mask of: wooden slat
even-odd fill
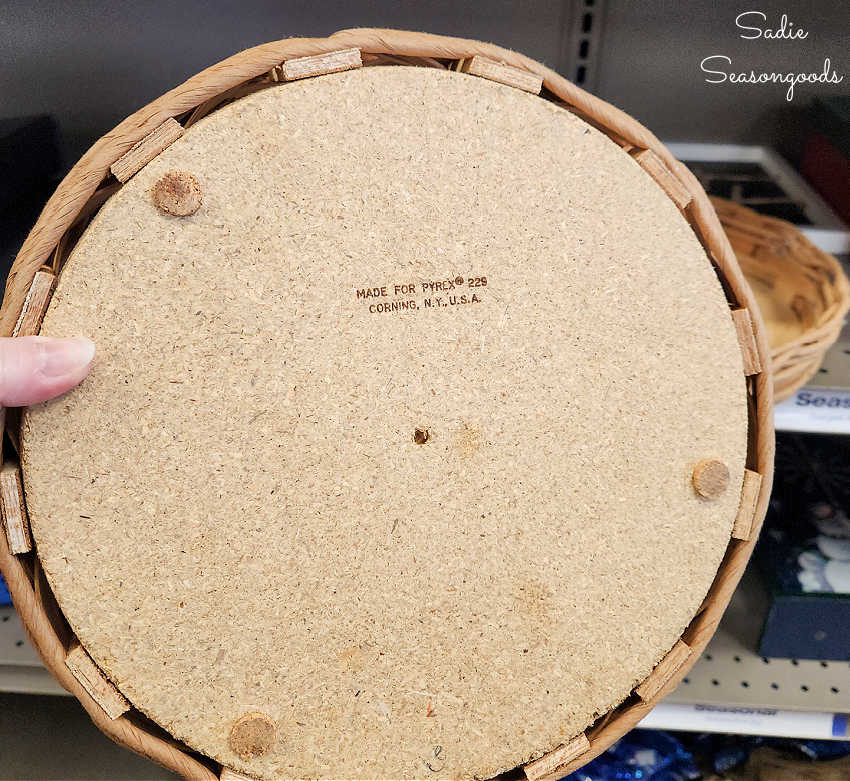
[[[116,719],[128,710],[130,706],[128,702],[95,664],[88,654],[79,643],[75,643],[66,655],[65,664],[78,681],[107,714],[110,719]]]
[[[562,768],[590,749],[590,744],[585,734],[581,733],[562,746],[524,766],[525,775],[529,781],[547,781],[551,778],[556,779],[561,777],[558,773],[562,773]]]
[[[46,271],[37,271],[34,277],[24,301],[21,312],[12,333],[13,336],[28,336],[38,334],[44,314],[48,304],[55,280],[55,276],[51,273]]]
[[[744,475],[740,504],[733,527],[732,538],[748,541],[753,534],[753,526],[758,498],[760,492],[762,477],[759,473],[746,469]]]
[[[678,640],[671,650],[659,663],[645,680],[635,688],[635,693],[645,702],[653,699],[657,694],[689,657],[691,653],[690,647],[681,640]]]
[[[26,553],[32,549],[32,543],[23,495],[20,470],[19,465],[14,461],[5,462],[0,470],[0,505],[5,529],[10,550],[14,554]]]
[[[501,83],[534,94],[539,94],[542,88],[542,78],[536,74],[483,57],[477,55],[468,59],[460,60],[457,67],[459,71]]]
[[[741,350],[744,370],[745,375],[759,374],[762,370],[761,364],[757,348],[751,317],[748,309],[734,309],[731,314],[736,331]]]
[[[361,67],[362,63],[360,48],[351,48],[318,55],[296,58],[285,61],[282,65],[282,73],[284,80],[288,81]]]
[[[693,198],[690,193],[681,182],[669,169],[661,158],[652,149],[646,149],[633,154],[634,158],[641,166],[659,185],[676,204],[680,210],[684,210]]]
[[[169,118],[153,131],[138,142],[112,165],[110,170],[120,182],[124,183],[175,141],[183,135],[183,128],[175,119]]]

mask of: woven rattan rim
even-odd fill
[[[225,102],[274,84],[276,70],[284,60],[359,47],[365,65],[398,64],[448,68],[459,60],[479,55],[539,75],[543,81],[542,97],[554,101],[597,127],[628,151],[651,150],[683,186],[690,198],[683,212],[711,258],[731,306],[750,310],[755,350],[762,367],[769,367],[767,338],[754,299],[711,204],[695,177],[671,155],[654,136],[623,112],[590,95],[536,61],[492,44],[422,33],[374,29],[343,30],[327,38],[286,39],[246,50],[196,75],[123,121],[90,149],[57,188],[22,247],[10,272],[0,315],[0,335],[11,336],[36,272],[47,264],[56,273],[90,217],[119,186],[109,173],[110,166],[125,152],[171,117],[187,126]],[[135,710],[111,720],[65,666],[66,651],[73,638],[46,583],[36,554],[12,555],[4,535],[0,535],[0,565],[25,628],[48,669],[63,687],[79,699],[96,725],[110,738],[192,781],[214,781],[222,771],[218,764],[187,749]],[[755,501],[754,523],[746,539],[732,539],[706,600],[681,638],[694,652],[650,698],[642,699],[636,694],[599,719],[585,733],[590,748],[566,764],[559,764],[553,778],[563,776],[595,757],[635,725],[684,677],[712,636],[750,557],[767,505],[773,469],[773,393],[770,373],[766,368],[747,379],[750,412],[747,468],[762,477]],[[15,422],[10,415],[9,436],[16,440]]]
[[[817,372],[827,350],[838,338],[850,305],[850,284],[839,262],[831,255],[819,249],[791,223],[780,219],[762,215],[749,208],[721,198],[711,198],[725,231],[737,253],[743,271],[747,274],[748,266],[757,258],[759,262],[790,261],[816,286],[820,300],[814,302],[813,320],[809,328],[797,338],[772,348],[771,352],[775,400],[779,402],[788,398]]]

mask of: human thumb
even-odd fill
[[[34,336],[12,338],[0,338],[0,406],[23,406],[40,402],[59,395],[79,384],[88,374],[95,352],[95,344],[87,338],[58,338]]]

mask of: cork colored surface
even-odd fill
[[[81,643],[130,702],[180,739],[239,773],[261,778],[486,778],[563,745],[623,698],[667,655],[701,603],[726,549],[741,496],[747,424],[743,363],[729,310],[708,259],[675,205],[636,161],[576,116],[523,91],[462,73],[407,67],[372,67],[288,83],[249,96],[201,120],[135,175],[104,207],[81,239],[58,281],[41,333],[91,336],[99,347],[93,372],[78,390],[25,412],[22,434],[23,470],[32,530],[49,582]],[[201,208],[186,218],[163,214],[152,203],[151,189],[172,169],[194,173],[204,193]],[[693,467],[708,457],[728,465],[729,488],[713,501],[693,490]],[[270,720],[268,729],[239,754],[230,743],[235,724],[254,713]]]

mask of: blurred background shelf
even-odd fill
[[[846,323],[838,340],[828,351],[818,372],[807,385],[775,408],[775,426],[777,431],[850,435],[850,327]],[[847,260],[850,256],[840,256],[846,271],[850,271]]]
[[[736,592],[720,627],[703,655],[680,686],[672,693],[642,722],[641,726],[660,729],[749,734],[804,738],[835,739],[850,739],[850,681],[850,663],[768,658],[759,656],[756,650],[766,601],[755,578],[748,573]]]
[[[39,657],[31,645],[13,607],[0,607],[0,691],[29,694],[66,695],[65,691],[44,668]]]
[[[749,207],[765,215],[782,219],[795,224],[810,241],[824,251],[833,254],[850,253],[850,230],[835,212],[792,166],[773,150],[765,146],[712,143],[666,142],[666,145],[674,156],[690,168],[709,195],[725,198]]]
[[[850,273],[850,229],[804,178],[778,154],[767,147],[717,143],[668,142],[667,146],[676,157],[690,168],[710,195],[727,198],[764,214],[791,221],[814,244],[822,250],[836,256]],[[776,406],[775,425],[777,430],[807,433],[850,434],[850,327],[846,323],[839,340],[829,349],[817,375],[791,398]]]

